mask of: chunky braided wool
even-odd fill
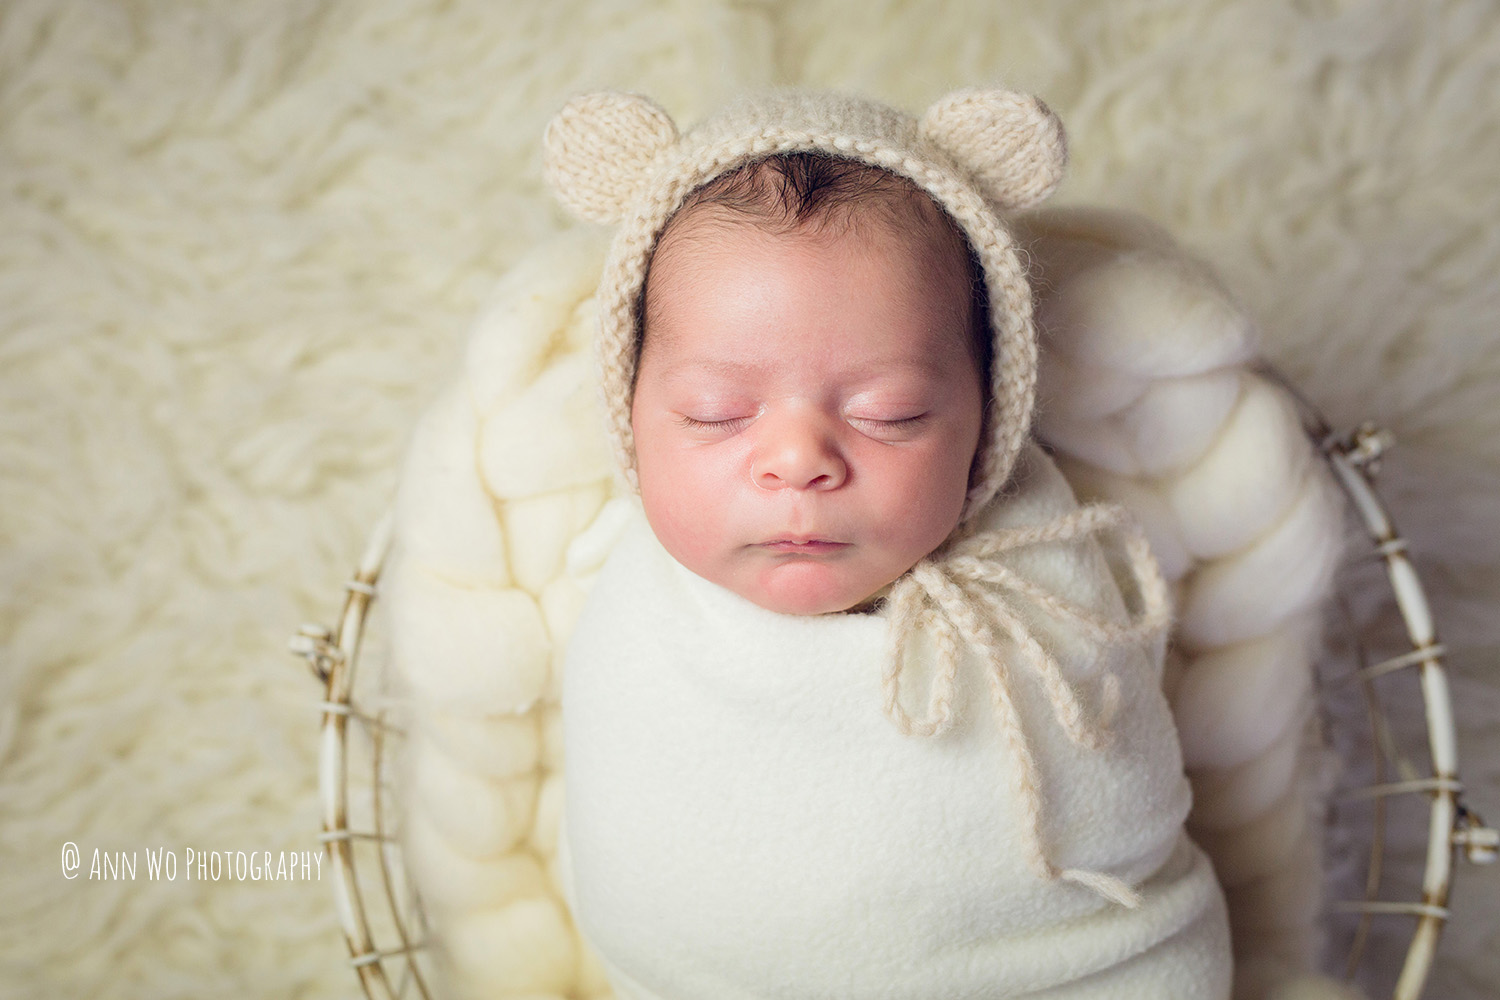
[[[632,489],[636,487],[630,414],[639,341],[637,305],[656,240],[670,217],[692,191],[738,166],[779,153],[819,151],[859,160],[907,178],[934,199],[961,228],[982,264],[989,295],[994,354],[990,391],[974,473],[962,518],[971,518],[1006,484],[1029,430],[1035,390],[1036,350],[1031,291],[1015,243],[996,211],[1027,207],[1047,196],[1059,181],[1067,158],[1062,130],[1055,117],[1035,98],[998,90],[957,91],[934,104],[920,120],[878,103],[840,94],[789,89],[739,101],[679,136],[669,116],[644,97],[620,93],[589,94],[572,100],[549,124],[544,147],[548,180],[563,203],[585,219],[619,223],[600,283],[597,356],[609,432],[619,466]]]
[[[1048,859],[1040,831],[1043,801],[1036,764],[1012,692],[1012,659],[996,631],[1008,638],[1040,680],[1056,719],[1072,742],[1094,751],[1105,746],[1120,697],[1119,678],[1107,671],[1100,679],[1100,710],[1090,718],[1054,656],[1039,642],[1016,612],[1009,594],[1019,595],[1054,618],[1067,623],[1100,644],[1144,643],[1164,633],[1169,624],[1169,591],[1142,532],[1121,506],[1093,503],[1042,525],[987,530],[950,543],[931,555],[898,580],[888,597],[892,653],[882,680],[885,711],[902,733],[931,737],[947,731],[954,724],[952,708],[962,640],[978,652],[984,663],[998,725],[1014,762],[1014,790],[1029,827],[1030,862],[1041,878],[1074,881],[1130,909],[1141,906],[1140,894],[1121,879],[1103,872],[1058,868]],[[1140,613],[1126,622],[1115,621],[1057,597],[1001,564],[995,557],[1021,547],[1080,540],[1110,528],[1123,533],[1125,555],[1141,599]],[[900,703],[901,681],[912,631],[918,627],[929,629],[937,648],[937,665],[925,719],[913,719]]]

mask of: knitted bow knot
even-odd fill
[[[1102,648],[1150,641],[1165,630],[1170,620],[1168,589],[1142,532],[1121,506],[1092,503],[1042,525],[985,530],[948,545],[927,557],[894,585],[888,600],[892,654],[883,676],[884,709],[903,734],[940,735],[953,725],[953,698],[963,642],[981,653],[999,727],[1018,766],[1014,770],[1014,790],[1030,823],[1030,861],[1042,878],[1075,881],[1130,909],[1141,906],[1141,894],[1127,883],[1107,873],[1081,869],[1059,869],[1047,858],[1040,832],[1042,799],[1037,768],[1011,688],[1014,659],[1001,637],[1008,638],[1040,680],[1056,719],[1074,743],[1095,751],[1106,744],[1120,699],[1119,678],[1107,669],[1100,679],[1100,709],[1091,716],[1085,709],[1074,686],[1067,681],[1055,656],[1043,646],[1017,612],[1013,598],[1021,597],[1050,616],[1072,625]],[[1142,603],[1139,613],[1121,623],[1064,600],[996,560],[1001,553],[1041,544],[1077,541],[1112,527],[1122,534],[1125,554]],[[917,627],[927,628],[937,646],[937,665],[925,718],[914,720],[899,703],[909,635]]]

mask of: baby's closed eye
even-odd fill
[[[856,412],[850,412],[846,414],[848,420],[866,423],[898,426],[903,425],[912,425],[928,418],[930,413],[924,410],[910,411],[880,411],[863,410]]]
[[[710,416],[706,414],[702,417],[696,417],[686,414],[680,414],[676,421],[682,426],[691,430],[701,430],[725,432],[733,432],[742,429],[753,420],[753,415],[745,415],[729,417]]]
[[[870,436],[881,438],[900,437],[919,429],[932,415],[928,412],[921,412],[906,416],[890,415],[883,414],[851,413],[846,415],[847,421],[857,429]]]

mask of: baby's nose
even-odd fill
[[[841,486],[847,477],[848,469],[831,431],[818,420],[800,416],[762,421],[763,437],[752,465],[752,477],[756,485],[767,490],[790,488],[802,490],[829,490]]]

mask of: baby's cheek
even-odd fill
[[[662,461],[642,462],[639,480],[643,505],[653,530],[668,552],[682,564],[704,576],[709,576],[709,564],[715,552],[724,545],[724,521],[720,507],[722,502],[710,485],[704,482],[703,471],[691,456],[683,455],[674,461],[671,456],[655,456]]]
[[[892,546],[901,550],[900,557],[911,559],[907,569],[943,542],[958,525],[968,485],[968,468],[955,466],[949,455],[942,461],[919,463],[889,471],[877,488],[882,499],[888,531],[887,536]]]

